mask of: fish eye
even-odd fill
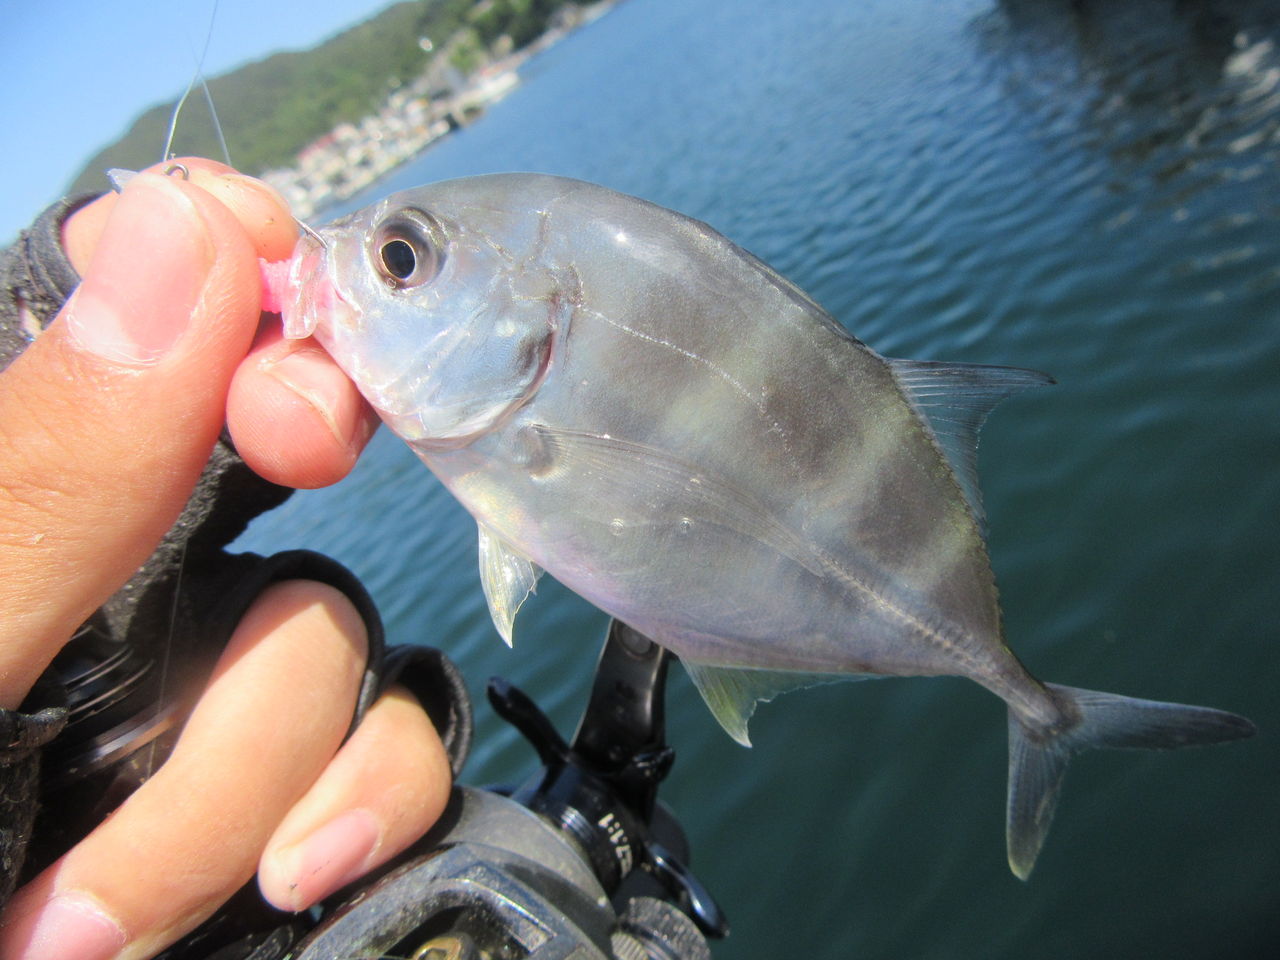
[[[442,232],[436,221],[420,210],[404,209],[387,218],[375,229],[370,247],[370,258],[375,269],[386,284],[394,289],[417,287],[435,278],[443,262]]]
[[[382,263],[388,273],[402,281],[411,277],[417,265],[417,256],[412,246],[404,240],[398,239],[391,239],[382,246],[380,253]]]

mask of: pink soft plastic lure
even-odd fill
[[[303,284],[301,277],[311,266],[306,256],[301,258],[296,254],[292,259],[274,262],[259,258],[261,281],[261,308],[263,312],[281,314],[285,336],[291,339],[303,339],[315,333],[315,321],[318,316],[334,317],[351,311],[332,283],[314,281]]]
[[[259,263],[262,281],[262,293],[261,308],[264,312],[275,313],[281,312],[289,294],[295,285],[289,279],[291,260],[273,262],[259,258]]]
[[[280,313],[290,287],[289,278],[290,260],[274,262],[259,258],[259,263],[262,281],[262,292],[261,309],[265,312]]]

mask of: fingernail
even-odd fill
[[[359,876],[377,846],[380,834],[379,823],[370,811],[359,809],[345,813],[316,830],[300,842],[282,850],[275,857],[277,877],[287,888],[287,905],[295,911],[305,909]]]
[[[189,324],[215,258],[203,219],[189,199],[168,178],[155,174],[140,174],[129,182],[111,213],[85,277],[67,310],[66,322],[74,339],[87,351],[108,360],[129,365],[147,365],[158,361],[171,350]]]
[[[116,921],[103,912],[98,905],[87,898],[71,894],[56,896],[43,905],[34,917],[27,921],[25,942],[14,943],[6,936],[6,948],[17,948],[12,960],[108,960],[117,955],[127,942],[125,932]]]
[[[351,408],[351,389],[346,377],[323,350],[314,346],[305,346],[291,349],[278,359],[269,361],[263,366],[265,371],[312,407],[340,445],[346,447],[352,438],[362,446],[367,436],[351,438],[342,423],[348,422],[355,413]],[[357,421],[357,432],[368,432],[362,421]]]

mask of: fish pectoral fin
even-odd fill
[[[985,534],[985,520],[976,468],[978,434],[989,413],[1003,399],[1022,390],[1056,383],[1049,375],[1031,369],[964,363],[950,363],[885,358],[900,387],[930,427],[958,482],[981,531]]]
[[[826,577],[831,571],[831,561],[777,517],[770,507],[731,479],[658,447],[612,436],[537,425],[527,435],[532,457],[582,478],[591,478],[618,505],[642,505],[637,513],[645,523],[709,523],[755,541],[764,543],[817,575]]]
[[[492,619],[498,631],[508,646],[513,646],[513,621],[518,610],[529,594],[534,592],[542,570],[528,558],[518,553],[496,534],[482,523],[478,523],[479,545],[479,566],[483,589]]]
[[[778,695],[797,689],[849,679],[859,679],[859,675],[825,674],[716,666],[682,659],[683,664],[714,717],[734,740],[745,747],[751,746],[747,727],[758,701],[768,702]]]

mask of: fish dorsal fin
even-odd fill
[[[979,528],[985,537],[985,518],[977,475],[977,454],[978,434],[989,413],[1001,400],[1024,389],[1053,384],[1053,378],[1042,372],[1021,368],[977,364],[887,359],[901,388],[930,427],[960,486]]]
[[[743,746],[749,747],[748,722],[758,702],[766,702],[783,693],[802,688],[845,680],[866,679],[862,674],[826,674],[725,667],[683,660],[684,666],[713,715],[730,737]]]
[[[501,538],[482,523],[478,523],[479,545],[479,566],[483,589],[495,627],[509,647],[513,645],[513,621],[518,610],[529,594],[535,591],[537,581],[542,572],[541,568],[506,544]]]

